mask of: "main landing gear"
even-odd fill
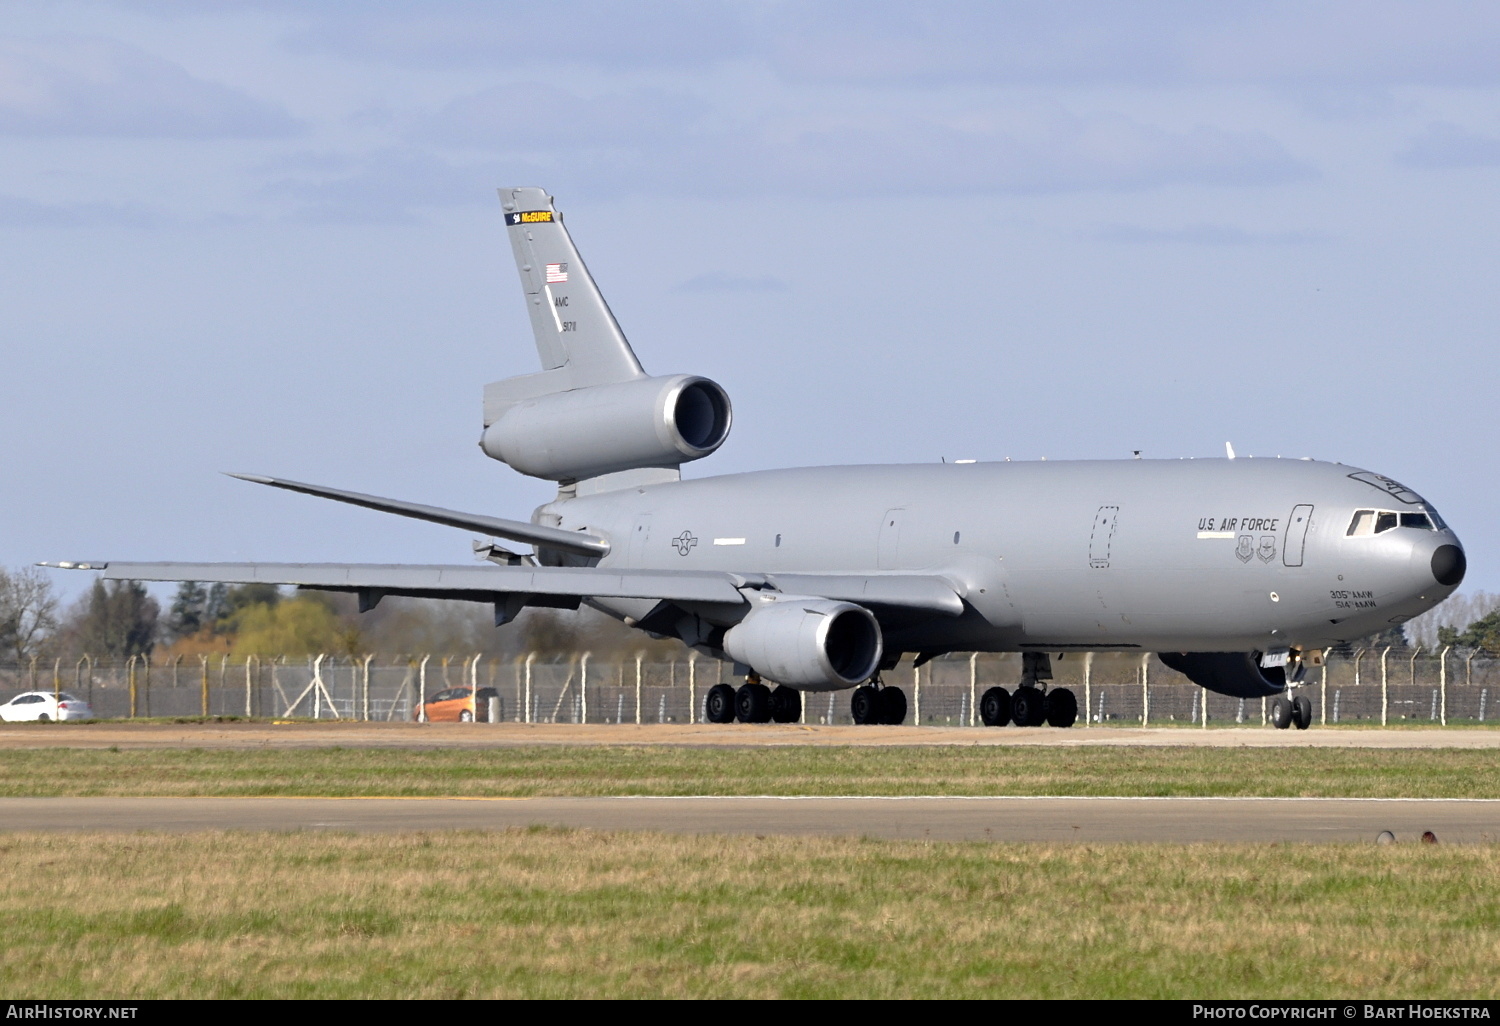
[[[855,724],[899,725],[904,722],[907,712],[907,700],[904,692],[900,687],[882,685],[877,674],[868,684],[855,689],[851,698],[851,712]]]
[[[802,711],[801,694],[795,689],[780,684],[773,690],[762,683],[757,675],[752,674],[738,690],[726,683],[719,684],[710,689],[705,699],[705,718],[712,723],[729,723],[737,719],[745,723],[791,723],[800,719]]]
[[[1285,694],[1276,698],[1272,704],[1270,712],[1271,723],[1278,729],[1286,729],[1291,725],[1300,730],[1308,729],[1312,721],[1312,708],[1310,699],[1303,695],[1288,698]]]
[[[1023,678],[1013,694],[1003,687],[992,687],[985,692],[979,702],[978,709],[983,725],[998,727],[1014,722],[1017,726],[1034,727],[1045,723],[1058,728],[1069,728],[1076,722],[1078,711],[1077,696],[1068,688],[1044,688],[1044,682],[1053,678],[1047,653],[1023,653]]]

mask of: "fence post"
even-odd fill
[[[968,712],[968,722],[962,725],[971,727],[975,725],[975,704],[977,681],[977,652],[971,654],[969,666],[970,670]],[[1087,663],[1085,672],[1087,674]]]
[[[370,721],[369,706],[370,666],[374,654],[367,654],[362,663],[362,720],[366,722]]]
[[[1446,667],[1446,658],[1451,646],[1443,647],[1440,656],[1440,726],[1446,726],[1446,686],[1447,682]]]
[[[694,649],[689,655],[688,675],[689,679],[689,725],[695,724],[696,720],[695,664],[697,653]],[[805,710],[803,719],[805,723]]]
[[[470,670],[471,704],[473,708],[473,721],[476,725],[479,721],[479,710],[477,699],[479,689],[478,684],[478,665],[482,656],[482,652],[475,652]],[[489,719],[488,714],[485,719]]]
[[[1084,712],[1085,728],[1089,727],[1092,723],[1091,706],[1091,667],[1094,653],[1090,651],[1084,654],[1084,687],[1085,693]],[[971,682],[971,720],[973,715],[973,686]]]
[[[1388,688],[1387,657],[1392,646],[1387,646],[1382,652],[1380,657],[1381,675],[1381,726],[1387,726],[1388,710]]]
[[[1140,668],[1142,687],[1142,727],[1147,726],[1149,721],[1149,663],[1150,653],[1143,653]]]
[[[200,654],[200,696],[201,716],[206,718],[209,714],[209,685],[208,654]]]
[[[1327,656],[1325,652],[1321,669],[1320,726],[1326,726],[1327,722],[1327,696],[1326,692],[1327,680]]]
[[[642,669],[643,653],[638,652],[635,664],[635,721],[637,725],[641,724],[642,678]]]
[[[253,716],[252,702],[253,698],[252,663],[257,657],[252,654],[246,656],[245,667],[245,715],[247,719]]]
[[[530,652],[527,657],[524,666],[525,678],[523,722],[532,723],[532,665],[536,658],[536,652]]]
[[[426,672],[427,664],[430,659],[430,653],[424,655],[419,665],[419,691],[418,722],[427,723],[426,698]]]
[[[79,659],[75,665],[75,691],[83,690],[82,665],[87,656],[84,656]],[[91,681],[87,700],[92,707]]]
[[[920,668],[914,664],[913,671],[913,681],[914,701],[913,705],[914,721],[914,725],[921,726],[921,681]]]
[[[591,653],[586,651],[581,657],[580,680],[580,720],[582,724],[586,724],[588,715],[587,704],[587,671],[588,663]]]
[[[134,719],[137,715],[137,690],[135,670],[136,656],[132,655],[129,659],[127,664],[129,699],[129,718]]]

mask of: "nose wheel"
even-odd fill
[[[1273,702],[1270,712],[1270,722],[1279,730],[1294,726],[1299,730],[1305,730],[1311,725],[1313,712],[1310,700],[1301,694],[1292,698],[1280,696]]]

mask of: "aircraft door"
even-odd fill
[[[1110,565],[1112,545],[1117,526],[1119,506],[1100,506],[1096,514],[1090,538],[1089,553],[1089,564],[1092,569],[1108,569]]]
[[[877,565],[879,569],[899,569],[899,553],[900,533],[905,510],[901,508],[887,510],[881,521],[878,539]]]
[[[1304,552],[1306,536],[1314,507],[1310,504],[1298,504],[1288,518],[1282,545],[1284,565],[1288,567],[1299,567],[1303,565]]]

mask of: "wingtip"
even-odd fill
[[[44,561],[34,564],[41,567],[59,569],[102,570],[107,569],[108,561]]]
[[[231,472],[223,472],[227,476],[237,479],[254,483],[269,484],[273,484],[276,479],[262,475]]]

